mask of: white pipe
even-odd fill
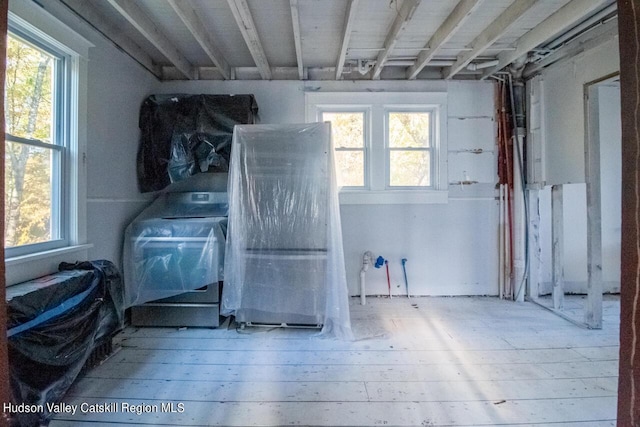
[[[525,278],[525,236],[526,230],[525,217],[525,201],[523,195],[523,187],[521,167],[519,159],[518,152],[522,153],[523,147],[524,131],[519,128],[514,142],[518,145],[513,149],[514,179],[514,216],[513,220],[514,244],[514,279],[513,283],[514,289],[514,299],[519,302],[524,302],[525,288],[524,284]]]
[[[503,207],[504,211],[503,215],[505,224],[504,231],[504,245],[505,249],[504,260],[504,296],[510,299],[512,294],[511,259],[511,236],[509,212],[510,208],[509,199],[509,189],[507,184],[504,189],[504,197],[505,201]]]
[[[488,61],[480,63],[469,63],[466,68],[471,71],[474,71],[495,66],[499,64],[499,60],[490,60],[492,61]]]
[[[370,251],[366,251],[363,255],[363,262],[362,267],[360,271],[360,293],[361,305],[366,305],[366,293],[365,276],[365,272],[368,270],[369,266],[373,265],[373,255]]]
[[[504,186],[502,183],[499,188],[499,298],[502,299],[504,298],[504,287],[505,273],[504,269],[505,257],[504,259],[505,251],[505,246],[504,242],[505,236],[504,205]]]

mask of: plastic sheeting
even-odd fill
[[[223,279],[224,255],[228,208],[228,201],[226,193],[168,193],[160,196],[126,228],[123,255],[123,266],[125,282],[125,308],[155,300],[174,296],[215,283]],[[203,196],[215,198],[205,203],[185,201],[180,199]]]
[[[47,410],[46,402],[58,403],[76,378],[94,349],[110,338],[115,332],[123,327],[122,284],[120,273],[110,261],[99,260],[77,264],[61,264],[59,273],[7,288],[8,340],[11,388],[15,404],[43,405],[42,412],[13,414],[15,424],[22,426],[35,426],[45,422],[51,415]]]
[[[225,280],[222,299],[222,315],[234,314],[239,322],[275,324],[323,324],[322,334],[352,340],[338,199],[329,123],[286,125],[245,125],[235,127],[228,187],[230,208],[225,264]]]
[[[139,185],[141,192],[158,191],[173,182],[179,181],[201,172],[224,172],[228,171],[233,129],[236,124],[251,124],[255,122],[258,108],[253,95],[151,95],[141,105],[139,124],[141,136],[137,159],[137,168]]]

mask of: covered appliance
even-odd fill
[[[140,326],[188,326],[215,327],[219,325],[219,309],[220,283],[223,279],[223,271],[228,208],[227,192],[185,192],[163,194],[139,215],[128,227],[125,234],[124,260],[125,290],[125,305],[132,308],[132,324]]]
[[[313,123],[288,125],[237,125],[234,130],[228,187],[230,204],[229,225],[225,263],[225,286],[223,290],[222,311],[224,315],[234,314],[239,323],[296,326],[323,326],[323,331],[348,338],[351,333],[339,211],[333,165],[330,123]]]

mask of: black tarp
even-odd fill
[[[236,124],[253,124],[256,120],[258,108],[253,95],[180,95],[151,95],[143,102],[140,112],[139,126],[141,130],[141,138],[137,158],[137,172],[140,191],[147,192],[160,190],[173,182],[179,181],[201,172],[228,172],[233,129]]]
[[[52,414],[48,412],[46,403],[59,403],[80,372],[94,349],[111,338],[115,332],[123,327],[122,278],[116,267],[109,261],[100,260],[75,264],[60,264],[60,273],[8,288],[7,292],[8,342],[11,387],[14,404],[42,405],[45,411],[11,413],[13,426],[37,426],[47,421]]]

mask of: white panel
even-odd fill
[[[584,181],[584,117],[583,88],[584,84],[611,74],[619,70],[619,62],[618,43],[617,39],[604,44],[573,59],[551,67],[541,74],[544,82],[544,106],[546,173],[547,184],[579,183]]]
[[[494,117],[493,105],[494,103],[494,84],[490,82],[484,82],[482,83],[474,82],[453,81],[448,83],[448,92],[450,105],[449,110],[449,117]]]
[[[496,149],[496,124],[492,118],[488,117],[473,118],[457,117],[450,117],[448,124],[448,145],[449,151],[479,150],[486,151],[492,151]]]
[[[459,153],[449,151],[449,166],[448,168],[450,185],[460,181],[476,181],[479,183],[489,183],[494,184],[498,181],[496,163],[496,155],[492,152],[484,152],[479,154],[467,153]]]
[[[599,91],[599,105],[601,168],[601,191],[602,215],[601,219],[602,235],[603,281],[620,282],[621,211],[621,133],[620,90],[619,86],[600,86]]]
[[[446,205],[385,205],[360,207],[349,205],[341,207],[344,247],[348,284],[352,295],[358,295],[359,272],[362,262],[362,255],[365,250],[371,250],[376,257],[380,255],[389,260],[392,289],[393,293],[406,295],[400,259],[408,258],[406,266],[409,284],[412,294],[421,295],[496,295],[498,291],[497,222],[498,209],[495,201],[465,201],[452,201]],[[367,294],[387,295],[386,272],[382,269],[370,269],[366,274]]]
[[[572,184],[563,186],[564,198],[564,263],[564,277],[567,282],[587,280],[587,241],[586,237],[587,229],[586,206],[586,184]]]

